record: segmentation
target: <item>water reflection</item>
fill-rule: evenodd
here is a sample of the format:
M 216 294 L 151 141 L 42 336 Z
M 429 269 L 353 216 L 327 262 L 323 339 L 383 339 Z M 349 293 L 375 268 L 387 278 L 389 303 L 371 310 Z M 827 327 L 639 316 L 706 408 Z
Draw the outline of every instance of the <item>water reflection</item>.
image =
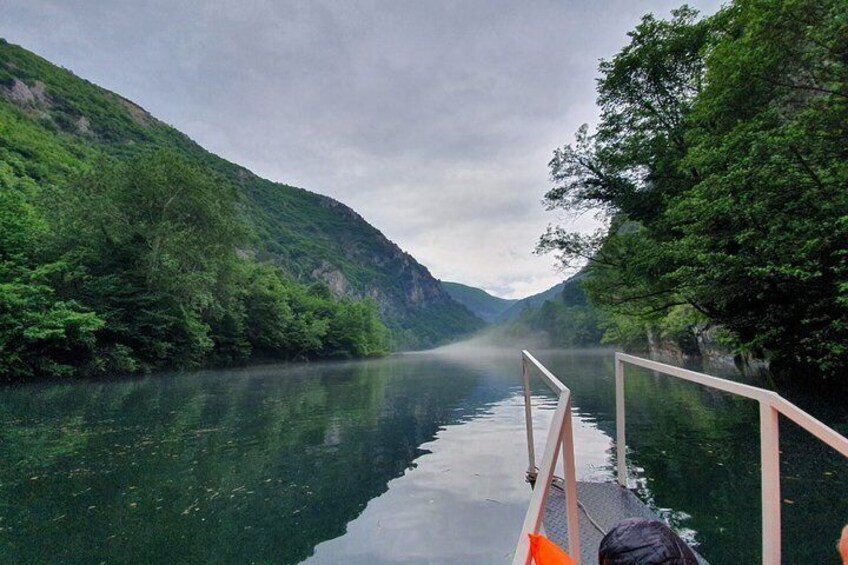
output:
M 0 562 L 84 561 L 203 562 L 269 561 L 295 563 L 310 555 L 317 542 L 343 534 L 346 523 L 358 515 L 370 499 L 384 492 L 389 479 L 402 475 L 423 452 L 420 445 L 433 438 L 440 426 L 471 417 L 480 406 L 466 399 L 493 394 L 491 389 L 481 391 L 477 373 L 460 373 L 417 360 L 395 359 L 370 363 L 342 364 L 283 369 L 276 367 L 165 376 L 129 382 L 33 387 L 4 390 L 0 399 Z
M 417 459 L 415 470 L 391 482 L 387 493 L 371 502 L 361 516 L 349 524 L 346 535 L 319 545 L 309 564 L 436 563 L 460 564 L 477 563 L 510 563 L 515 544 L 527 507 L 530 491 L 523 478 L 527 466 L 524 421 L 523 398 L 516 394 L 491 406 L 477 418 L 460 426 L 448 426 L 439 432 L 435 440 L 423 445 L 431 452 Z M 611 441 L 586 418 L 579 417 L 574 427 L 580 461 L 578 473 L 581 479 L 611 479 L 612 473 L 607 454 Z M 534 400 L 537 405 L 536 429 L 542 438 L 548 429 L 555 403 L 543 396 Z
M 152 377 L 140 380 L 0 389 L 0 562 L 219 562 L 338 563 L 508 563 L 530 494 L 522 476 L 527 466 L 518 351 L 453 351 L 401 356 L 376 361 L 302 366 L 275 366 Z M 697 542 L 712 563 L 755 562 L 759 553 L 759 460 L 756 405 L 635 370 L 628 379 L 628 440 L 641 495 Z M 783 426 L 786 562 L 830 563 L 837 525 L 848 516 L 846 463 L 789 426 Z M 602 481 L 612 477 L 614 421 L 613 361 L 610 351 L 545 352 L 537 356 L 574 389 L 579 477 Z M 544 439 L 554 400 L 540 386 L 535 395 L 537 438 Z M 832 425 L 844 425 L 848 419 L 822 408 Z

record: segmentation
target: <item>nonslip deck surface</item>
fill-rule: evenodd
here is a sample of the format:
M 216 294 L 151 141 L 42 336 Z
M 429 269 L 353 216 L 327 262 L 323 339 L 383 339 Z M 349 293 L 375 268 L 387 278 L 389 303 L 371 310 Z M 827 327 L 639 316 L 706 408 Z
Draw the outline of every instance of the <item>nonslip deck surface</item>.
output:
M 579 508 L 579 520 L 581 544 L 581 564 L 586 565 L 596 565 L 598 561 L 598 549 L 604 534 L 614 527 L 619 521 L 628 518 L 660 519 L 631 492 L 615 483 L 577 482 L 578 501 L 582 504 Z M 565 506 L 565 496 L 559 481 L 555 481 L 549 493 L 543 522 L 546 535 L 562 547 L 568 548 L 567 522 Z M 698 556 L 700 563 L 707 564 L 702 558 Z

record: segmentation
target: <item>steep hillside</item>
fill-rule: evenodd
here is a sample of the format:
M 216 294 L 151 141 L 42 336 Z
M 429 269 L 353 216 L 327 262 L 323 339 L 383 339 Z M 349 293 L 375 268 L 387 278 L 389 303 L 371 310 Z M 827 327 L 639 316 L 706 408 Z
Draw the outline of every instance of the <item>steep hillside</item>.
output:
M 369 297 L 377 301 L 382 317 L 392 330 L 397 348 L 421 348 L 441 343 L 479 328 L 483 322 L 451 298 L 426 269 L 348 207 L 332 199 L 305 190 L 265 180 L 239 166 L 211 154 L 180 132 L 156 119 L 138 105 L 78 77 L 17 46 L 0 40 L 0 160 L 9 163 L 14 176 L 47 188 L 65 183 L 74 173 L 87 171 L 102 158 L 124 161 L 158 148 L 169 148 L 239 190 L 240 211 L 255 234 L 248 252 L 260 260 L 272 260 L 303 282 L 324 281 L 336 295 L 358 299 Z
M 441 281 L 441 285 L 453 299 L 463 305 L 478 317 L 489 323 L 493 322 L 504 312 L 519 300 L 514 299 L 507 299 L 496 297 L 488 293 L 481 289 L 453 282 Z
M 527 297 L 516 302 L 500 314 L 495 321 L 499 323 L 515 320 L 526 310 L 538 308 L 547 301 L 556 299 L 562 292 L 567 282 L 562 282 L 540 293 Z

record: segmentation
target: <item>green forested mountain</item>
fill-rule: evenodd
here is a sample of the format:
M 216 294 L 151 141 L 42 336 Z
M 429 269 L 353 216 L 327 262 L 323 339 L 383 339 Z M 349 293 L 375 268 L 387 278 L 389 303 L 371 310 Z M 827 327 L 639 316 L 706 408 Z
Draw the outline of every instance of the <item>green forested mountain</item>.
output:
M 428 271 L 345 205 L 308 191 L 267 181 L 210 153 L 173 128 L 161 123 L 134 103 L 94 85 L 21 48 L 0 40 L 0 311 L 0 376 L 51 374 L 115 370 L 128 371 L 243 359 L 255 354 L 288 358 L 321 355 L 366 355 L 390 348 L 427 347 L 476 329 L 482 322 L 450 298 Z M 380 317 L 392 331 L 387 336 Z
M 523 312 L 535 309 L 541 306 L 547 301 L 556 299 L 562 292 L 567 282 L 562 282 L 544 291 L 517 301 L 504 311 L 497 317 L 496 322 L 506 322 L 514 320 L 520 317 Z
M 474 314 L 483 320 L 490 323 L 495 321 L 500 315 L 519 300 L 513 299 L 507 299 L 496 297 L 481 289 L 453 282 L 440 281 L 440 283 L 445 290 L 454 300 L 463 305 Z
M 607 229 L 589 236 L 554 227 L 542 238 L 540 249 L 557 251 L 567 264 L 590 260 L 589 297 L 611 316 L 622 339 L 659 327 L 692 334 L 714 326 L 724 332 L 722 339 L 738 351 L 769 358 L 773 371 L 802 378 L 814 375 L 844 381 L 848 358 L 848 88 L 848 4 L 844 0 L 742 0 L 729 3 L 713 17 L 701 18 L 690 8 L 680 8 L 666 21 L 648 14 L 630 35 L 630 42 L 613 59 L 601 62 L 598 92 L 602 118 L 594 133 L 583 126 L 574 143 L 556 150 L 550 166 L 555 185 L 547 195 L 547 207 L 574 211 L 594 209 L 606 214 Z
M 584 289 L 586 274 L 581 272 L 546 291 L 521 300 L 501 316 L 494 327 L 489 330 L 488 336 L 497 342 L 512 343 L 518 341 L 542 347 L 587 347 L 600 345 L 603 339 L 606 322 L 603 312 L 591 304 Z

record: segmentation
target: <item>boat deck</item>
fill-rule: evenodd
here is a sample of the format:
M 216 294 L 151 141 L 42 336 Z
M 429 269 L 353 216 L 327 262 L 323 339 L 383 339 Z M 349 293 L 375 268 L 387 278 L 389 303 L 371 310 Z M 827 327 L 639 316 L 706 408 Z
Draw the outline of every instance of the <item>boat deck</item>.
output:
M 627 518 L 661 519 L 631 492 L 615 483 L 578 482 L 577 487 L 579 506 L 579 517 L 581 548 L 581 564 L 586 565 L 597 565 L 599 545 L 604 535 L 620 521 Z M 560 479 L 555 479 L 546 502 L 543 522 L 546 535 L 563 548 L 568 548 L 568 539 L 565 496 Z M 699 562 L 706 565 L 706 561 L 698 555 Z

